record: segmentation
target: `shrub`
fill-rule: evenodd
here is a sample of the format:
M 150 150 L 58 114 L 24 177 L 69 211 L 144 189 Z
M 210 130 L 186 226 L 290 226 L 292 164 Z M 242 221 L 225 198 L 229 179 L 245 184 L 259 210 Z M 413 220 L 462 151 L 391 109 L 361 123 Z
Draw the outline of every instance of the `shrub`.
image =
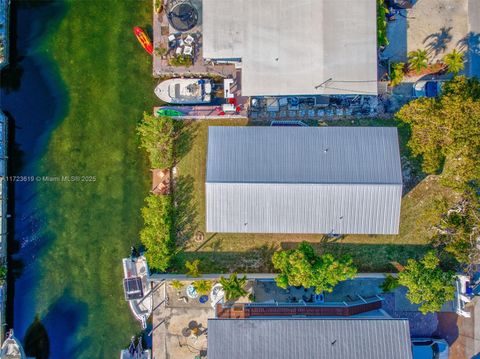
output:
M 168 51 L 165 47 L 156 47 L 155 49 L 155 53 L 157 56 L 161 56 L 162 57 L 166 55 Z
M 394 87 L 401 83 L 403 81 L 405 73 L 405 63 L 393 63 L 391 66 L 390 77 L 391 81 L 390 82 L 390 86 Z
M 161 168 L 159 169 L 169 168 L 174 164 L 174 149 L 175 131 L 174 120 L 168 117 L 157 117 L 144 113 L 144 117 L 137 127 L 137 131 L 140 136 L 140 147 L 146 150 L 149 156 L 150 163 L 153 168 Z
M 145 199 L 146 205 L 141 211 L 144 222 L 144 227 L 140 232 L 140 239 L 142 243 L 146 248 L 146 257 L 150 266 L 153 270 L 166 271 L 170 265 L 176 249 L 173 225 L 173 205 L 170 196 L 160 196 L 150 195 Z
M 378 47 L 388 46 L 389 42 L 387 36 L 387 25 L 386 14 L 388 14 L 388 10 L 385 4 L 385 0 L 377 0 L 377 43 Z
M 163 5 L 163 0 L 155 0 L 154 5 L 154 9 L 157 14 L 161 12 Z
M 185 266 L 187 270 L 187 276 L 188 276 L 196 278 L 201 276 L 200 271 L 198 267 L 199 267 L 200 261 L 199 259 L 196 259 L 191 262 L 190 261 L 186 261 Z
M 0 265 L 0 283 L 3 283 L 7 278 L 8 270 L 6 265 Z
M 192 66 L 193 62 L 192 57 L 184 55 L 177 55 L 171 58 L 170 57 L 169 63 L 171 66 L 180 67 L 188 67 Z

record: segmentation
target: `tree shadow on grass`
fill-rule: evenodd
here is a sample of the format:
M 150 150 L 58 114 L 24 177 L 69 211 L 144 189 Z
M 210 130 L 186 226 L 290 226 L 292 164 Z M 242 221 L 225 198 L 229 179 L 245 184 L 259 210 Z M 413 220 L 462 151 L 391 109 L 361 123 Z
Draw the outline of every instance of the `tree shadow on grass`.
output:
M 178 257 L 176 269 L 180 272 L 185 272 L 184 265 L 185 261 L 189 260 L 200 259 L 200 271 L 203 273 L 253 273 L 265 272 L 266 273 L 273 272 L 273 266 L 271 260 L 272 255 L 279 248 L 274 244 L 266 244 L 244 252 L 238 252 L 202 251 L 184 252 Z
M 194 122 L 184 121 L 174 121 L 174 126 L 176 134 L 175 147 L 175 154 L 174 154 L 176 162 L 180 161 L 191 149 L 193 143 L 198 131 L 198 124 Z
M 330 253 L 336 257 L 340 257 L 344 255 L 348 255 L 352 257 L 353 261 L 359 272 L 389 272 L 396 271 L 397 267 L 396 264 L 405 265 L 408 259 L 419 259 L 424 256 L 427 251 L 433 248 L 429 245 L 393 244 L 369 244 L 347 243 L 310 243 L 319 254 Z M 298 246 L 299 242 L 281 242 L 282 249 L 292 249 Z
M 194 178 L 191 176 L 178 176 L 175 182 L 175 188 L 173 194 L 173 198 L 175 205 L 175 214 L 174 219 L 176 232 L 177 246 L 181 247 L 191 238 L 193 237 L 198 227 L 196 204 L 193 197 L 194 189 Z

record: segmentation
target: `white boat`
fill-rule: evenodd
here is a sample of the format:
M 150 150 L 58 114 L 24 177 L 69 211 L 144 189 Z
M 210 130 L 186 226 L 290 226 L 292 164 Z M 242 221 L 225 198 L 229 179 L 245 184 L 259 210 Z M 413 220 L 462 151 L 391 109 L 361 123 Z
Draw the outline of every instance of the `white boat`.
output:
M 144 330 L 147 326 L 147 321 L 152 312 L 153 302 L 151 287 L 151 283 L 149 279 L 150 275 L 147 262 L 144 256 L 137 257 L 122 258 L 124 273 L 124 279 L 123 283 L 124 287 L 125 299 L 128 301 L 133 314 L 142 324 Z
M 192 78 L 190 79 L 174 78 L 162 82 L 156 87 L 154 91 L 157 97 L 166 103 L 179 104 L 202 104 L 211 102 L 212 84 L 209 79 L 198 79 Z
M 13 330 L 10 330 L 7 337 L 3 343 L 0 350 L 0 359 L 26 359 L 26 356 L 22 347 L 18 340 L 14 337 Z
M 141 338 L 139 338 L 138 343 L 139 344 L 135 345 L 135 337 L 132 337 L 132 339 L 129 348 L 125 350 L 122 350 L 120 354 L 120 359 L 151 359 L 151 351 L 147 349 L 145 350 L 144 350 L 141 342 Z

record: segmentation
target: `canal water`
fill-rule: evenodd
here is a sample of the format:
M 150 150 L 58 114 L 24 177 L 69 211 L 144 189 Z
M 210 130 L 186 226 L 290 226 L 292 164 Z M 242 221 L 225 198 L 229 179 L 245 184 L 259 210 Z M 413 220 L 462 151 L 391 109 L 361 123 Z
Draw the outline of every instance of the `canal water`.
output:
M 11 65 L 1 73 L 0 106 L 10 119 L 10 220 L 9 224 L 11 263 L 9 290 L 10 300 L 9 323 L 23 342 L 28 355 L 44 358 L 116 358 L 121 348 L 127 346 L 131 336 L 140 332 L 140 325 L 133 319 L 123 298 L 121 258 L 128 255 L 130 246 L 138 242 L 138 232 L 142 224 L 140 210 L 148 190 L 148 172 L 145 159 L 139 148 L 135 127 L 143 112 L 151 109 L 154 102 L 150 59 L 133 37 L 132 27 L 136 25 L 148 27 L 151 22 L 151 1 L 119 0 L 26 1 L 12 1 L 11 16 Z

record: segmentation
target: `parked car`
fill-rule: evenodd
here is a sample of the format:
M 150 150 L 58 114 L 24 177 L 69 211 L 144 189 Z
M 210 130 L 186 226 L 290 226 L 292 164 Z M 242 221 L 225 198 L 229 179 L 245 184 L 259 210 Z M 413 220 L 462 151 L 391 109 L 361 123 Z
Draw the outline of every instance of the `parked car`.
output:
M 448 359 L 449 355 L 449 349 L 448 344 L 445 340 L 441 339 L 420 338 L 416 339 L 412 339 L 412 343 L 413 359 Z
M 436 97 L 440 95 L 443 85 L 444 81 L 440 80 L 422 80 L 416 82 L 413 87 L 413 96 L 418 98 L 419 97 Z

